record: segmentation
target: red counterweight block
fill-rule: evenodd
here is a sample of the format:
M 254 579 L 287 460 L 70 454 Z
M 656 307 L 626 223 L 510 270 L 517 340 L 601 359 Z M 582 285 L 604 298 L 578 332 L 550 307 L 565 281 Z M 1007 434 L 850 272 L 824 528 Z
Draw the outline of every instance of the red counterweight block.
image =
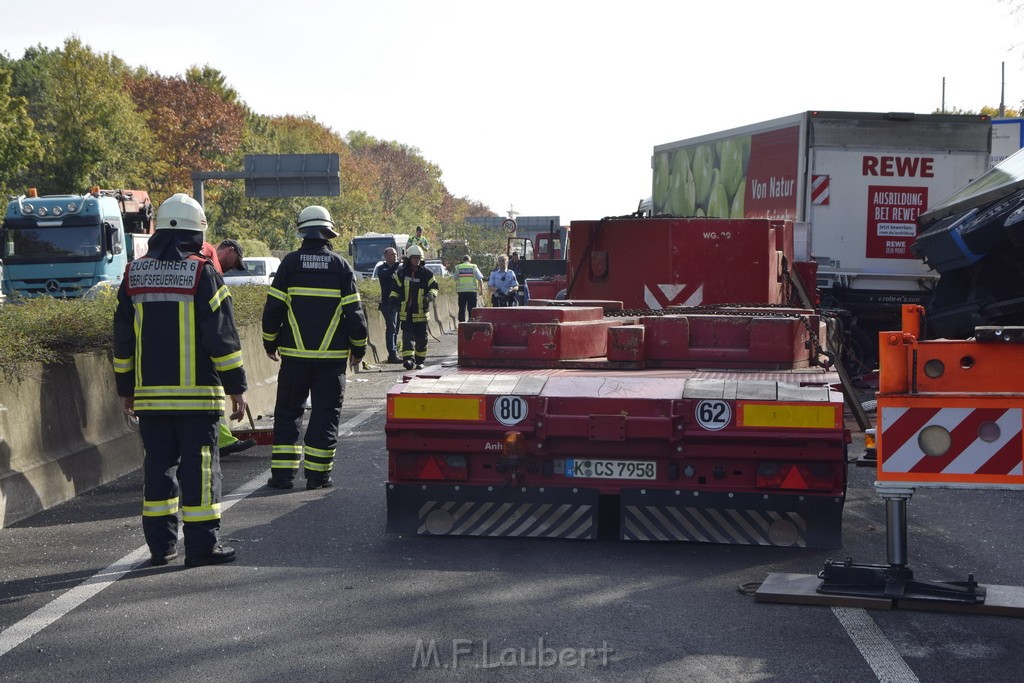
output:
M 459 361 L 488 360 L 514 360 L 551 361 L 605 357 L 607 349 L 607 329 L 623 322 L 617 319 L 604 319 L 602 308 L 528 306 L 504 308 L 479 308 L 474 311 L 474 321 L 460 324 L 458 330 Z

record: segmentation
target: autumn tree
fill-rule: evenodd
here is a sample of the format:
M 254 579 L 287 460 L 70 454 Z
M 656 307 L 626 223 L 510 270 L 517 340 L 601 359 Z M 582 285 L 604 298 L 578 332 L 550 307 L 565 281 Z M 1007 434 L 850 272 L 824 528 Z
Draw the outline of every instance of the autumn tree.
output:
M 241 143 L 245 109 L 239 104 L 224 101 L 217 93 L 202 85 L 179 78 L 148 75 L 140 77 L 132 75 L 126 77 L 127 88 L 138 110 L 142 112 L 158 144 L 157 153 L 162 163 L 151 181 L 150 192 L 165 197 L 175 192 L 191 192 L 191 172 L 201 170 L 224 170 L 227 163 Z
M 374 209 L 379 211 L 388 230 L 394 232 L 408 232 L 412 226 L 421 225 L 432 230 L 436 228 L 432 221 L 434 209 L 441 200 L 443 188 L 440 178 L 441 173 L 439 167 L 424 159 L 417 148 L 397 142 L 379 140 L 360 130 L 348 133 L 347 140 L 356 158 L 363 160 L 375 167 L 377 173 Z

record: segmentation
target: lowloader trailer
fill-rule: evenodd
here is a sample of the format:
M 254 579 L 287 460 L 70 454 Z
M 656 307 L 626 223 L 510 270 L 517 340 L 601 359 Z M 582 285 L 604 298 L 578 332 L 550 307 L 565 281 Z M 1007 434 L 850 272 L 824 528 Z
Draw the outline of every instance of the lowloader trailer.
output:
M 626 217 L 573 223 L 571 229 L 579 249 L 569 264 L 572 299 L 511 308 L 478 308 L 458 329 L 459 365 L 437 366 L 409 375 L 388 393 L 386 432 L 389 466 L 386 488 L 389 531 L 426 535 L 591 539 L 612 532 L 622 540 L 687 541 L 766 546 L 839 547 L 847 477 L 846 450 L 851 437 L 843 422 L 843 401 L 831 357 L 818 341 L 825 338 L 824 323 L 813 310 L 789 304 L 791 282 L 782 271 L 792 242 L 792 223 L 766 220 L 718 220 Z M 644 296 L 678 287 L 703 287 L 704 307 L 652 309 L 643 305 Z M 637 239 L 652 248 L 638 251 Z

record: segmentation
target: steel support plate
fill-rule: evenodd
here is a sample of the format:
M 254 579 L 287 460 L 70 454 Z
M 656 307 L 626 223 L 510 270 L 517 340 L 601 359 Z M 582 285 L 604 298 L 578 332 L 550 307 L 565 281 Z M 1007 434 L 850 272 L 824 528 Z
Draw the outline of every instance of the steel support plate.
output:
M 870 609 L 903 609 L 951 612 L 1018 617 L 1024 617 L 1024 587 L 983 584 L 978 585 L 986 590 L 985 604 L 976 605 L 960 605 L 951 603 L 908 599 L 890 600 L 817 593 L 817 589 L 822 580 L 815 575 L 784 573 L 773 573 L 768 575 L 755 594 L 755 601 L 795 604 L 858 607 Z

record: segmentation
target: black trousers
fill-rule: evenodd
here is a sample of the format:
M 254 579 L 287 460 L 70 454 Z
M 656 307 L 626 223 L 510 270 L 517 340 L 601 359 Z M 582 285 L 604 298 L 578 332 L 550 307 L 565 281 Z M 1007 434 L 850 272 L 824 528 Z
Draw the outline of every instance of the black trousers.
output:
M 458 320 L 460 322 L 467 321 L 472 314 L 473 309 L 477 306 L 477 293 L 473 292 L 457 292 L 459 309 Z
M 272 476 L 291 480 L 304 456 L 304 468 L 306 477 L 327 476 L 333 468 L 339 422 L 344 397 L 346 361 L 310 361 L 283 357 L 278 375 L 277 397 L 274 413 L 274 442 L 272 448 Z M 307 397 L 311 398 L 311 410 L 302 445 L 299 441 L 301 421 Z
M 184 413 L 172 415 L 150 415 L 143 412 L 139 414 L 139 429 L 145 452 L 144 473 L 143 531 L 151 553 L 158 555 L 167 554 L 177 542 L 179 511 L 184 522 L 183 531 L 186 554 L 198 556 L 209 554 L 217 544 L 220 524 L 221 476 L 218 447 L 219 416 L 211 413 Z
M 402 358 L 407 359 L 414 358 L 417 365 L 421 364 L 425 361 L 427 353 L 427 321 L 417 322 L 413 322 L 409 320 L 403 320 L 401 325 L 403 338 L 402 349 Z

